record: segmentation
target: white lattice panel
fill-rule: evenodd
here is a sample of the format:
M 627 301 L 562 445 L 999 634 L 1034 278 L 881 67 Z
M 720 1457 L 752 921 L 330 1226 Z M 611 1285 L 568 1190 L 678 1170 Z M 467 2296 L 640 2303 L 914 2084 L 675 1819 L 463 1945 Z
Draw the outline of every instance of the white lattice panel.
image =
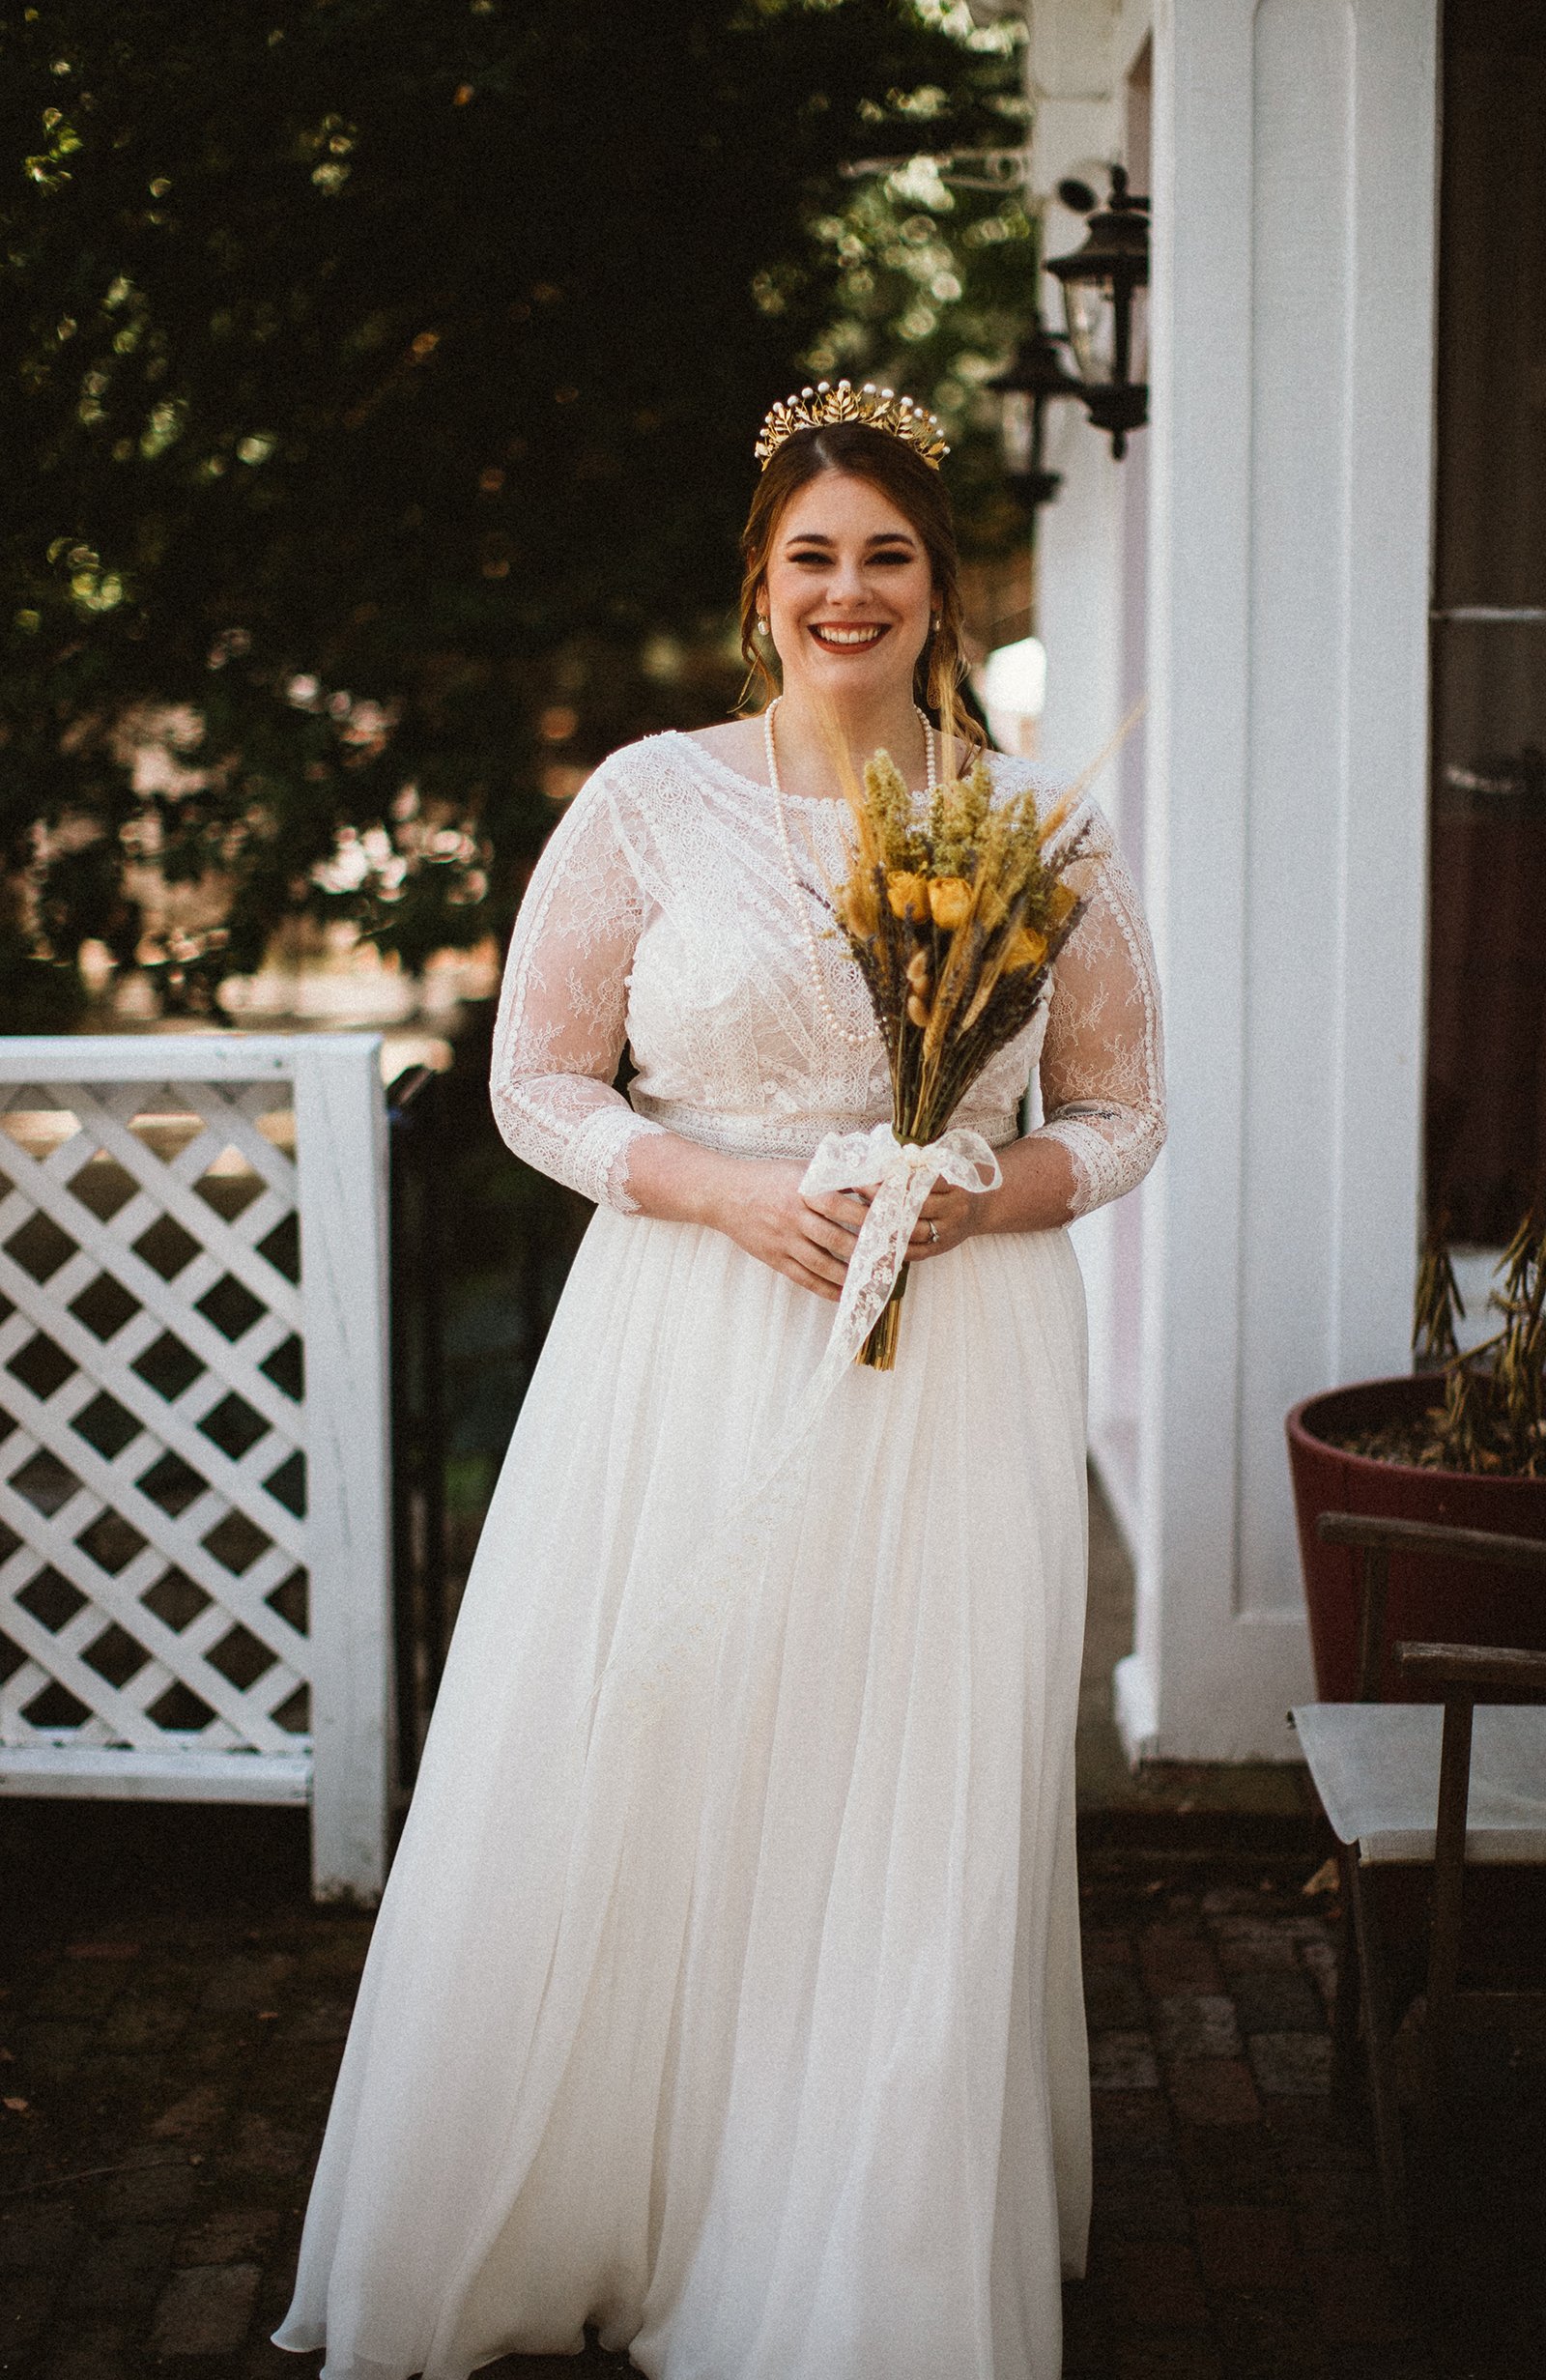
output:
M 375 1037 L 0 1042 L 0 1790 L 104 1792 L 315 1800 L 318 1889 L 368 1895 L 379 1886 L 385 1809 L 386 1586 L 385 1440 L 384 1141 Z

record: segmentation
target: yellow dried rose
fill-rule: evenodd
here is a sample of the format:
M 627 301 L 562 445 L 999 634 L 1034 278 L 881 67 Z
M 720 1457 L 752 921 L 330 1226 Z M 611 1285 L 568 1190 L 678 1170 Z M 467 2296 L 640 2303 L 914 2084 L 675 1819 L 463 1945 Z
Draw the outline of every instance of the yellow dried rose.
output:
M 1005 952 L 1004 966 L 1007 971 L 1033 968 L 1040 965 L 1045 957 L 1048 945 L 1046 936 L 1031 928 L 1021 927 L 1011 936 Z
M 962 925 L 970 911 L 972 901 L 972 887 L 962 878 L 956 875 L 932 879 L 928 886 L 929 906 L 934 925 L 946 931 L 953 931 Z
M 920 875 L 898 871 L 888 873 L 886 881 L 888 903 L 894 917 L 909 919 L 915 923 L 927 922 L 930 912 L 928 879 Z

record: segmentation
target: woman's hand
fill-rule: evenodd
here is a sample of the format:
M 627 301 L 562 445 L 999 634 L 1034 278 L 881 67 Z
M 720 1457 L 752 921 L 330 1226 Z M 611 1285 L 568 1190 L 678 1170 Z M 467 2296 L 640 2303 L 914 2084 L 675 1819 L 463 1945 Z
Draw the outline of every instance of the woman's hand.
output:
M 732 1159 L 707 1205 L 704 1219 L 753 1256 L 830 1303 L 840 1299 L 852 1247 L 867 1212 L 868 1195 L 861 1192 L 833 1192 L 809 1200 L 799 1190 L 805 1167 L 793 1161 Z
M 841 1298 L 848 1259 L 873 1195 L 873 1188 L 828 1193 L 810 1200 L 799 1190 L 804 1168 L 793 1161 L 733 1160 L 733 1173 L 715 1199 L 709 1219 L 751 1254 L 831 1303 Z M 946 1252 L 983 1226 L 988 1199 L 941 1182 L 929 1193 L 909 1242 L 906 1260 L 916 1263 Z
M 831 1192 L 809 1200 L 799 1190 L 805 1168 L 799 1161 L 760 1160 L 712 1152 L 674 1134 L 659 1133 L 639 1138 L 630 1151 L 629 1188 L 645 1214 L 706 1224 L 721 1231 L 757 1259 L 831 1304 L 840 1300 L 852 1248 L 873 1195 L 873 1189 Z M 972 1193 L 938 1183 L 927 1197 L 907 1248 L 907 1261 L 923 1261 L 951 1249 L 976 1231 L 996 1227 L 988 1212 L 997 1208 L 1003 1192 Z M 1067 1166 L 1067 1154 L 1058 1146 L 1053 1153 Z
M 933 1187 L 921 1209 L 919 1219 L 912 1233 L 907 1251 L 909 1264 L 946 1253 L 988 1224 L 992 1192 L 974 1193 L 941 1181 Z
M 873 1190 L 838 1192 L 808 1202 L 798 1190 L 804 1168 L 798 1161 L 761 1160 L 713 1152 L 673 1133 L 639 1136 L 629 1147 L 628 1190 L 643 1213 L 661 1219 L 705 1224 L 724 1232 L 754 1256 L 831 1303 L 840 1298 L 848 1259 Z M 1003 1179 L 999 1188 L 976 1194 L 937 1183 L 926 1200 L 906 1251 L 910 1262 L 948 1252 L 975 1232 L 1024 1232 L 1062 1227 L 1074 1213 L 1075 1182 L 1073 1159 L 1064 1144 L 1036 1133 L 998 1151 Z

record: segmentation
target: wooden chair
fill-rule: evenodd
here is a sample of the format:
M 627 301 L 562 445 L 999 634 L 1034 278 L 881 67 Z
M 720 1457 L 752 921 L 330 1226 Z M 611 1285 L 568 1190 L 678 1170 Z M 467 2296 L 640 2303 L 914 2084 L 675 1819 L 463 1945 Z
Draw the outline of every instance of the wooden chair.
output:
M 1341 1965 L 1335 2028 L 1340 2051 L 1349 2052 L 1361 2009 L 1388 2251 L 1399 2262 L 1408 2255 L 1406 2164 L 1392 2051 L 1397 2022 L 1386 1916 L 1392 1898 L 1378 1882 L 1426 1885 L 1425 2010 L 1419 2089 L 1419 2138 L 1433 2144 L 1459 2021 L 1508 2015 L 1525 1997 L 1546 2006 L 1546 1993 L 1498 1993 L 1461 1979 L 1469 1871 L 1487 1870 L 1498 1883 L 1546 1882 L 1546 1651 L 1406 1642 L 1396 1648 L 1397 1673 L 1418 1700 L 1378 1702 L 1389 1557 L 1403 1553 L 1510 1566 L 1546 1578 L 1546 1542 L 1428 1524 L 1328 1513 L 1317 1524 L 1323 1539 L 1363 1550 L 1360 1594 L 1360 1703 L 1304 1705 L 1291 1714 L 1321 1800 L 1338 1841 L 1356 1967 Z M 1483 1949 L 1473 1911 L 1468 1951 Z M 1546 1953 L 1537 1960 L 1546 1987 Z

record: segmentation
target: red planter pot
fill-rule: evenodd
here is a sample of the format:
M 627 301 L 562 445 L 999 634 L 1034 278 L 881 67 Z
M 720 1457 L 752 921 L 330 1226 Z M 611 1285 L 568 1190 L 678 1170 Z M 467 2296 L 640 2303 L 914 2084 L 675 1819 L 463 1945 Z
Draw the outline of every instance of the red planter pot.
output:
M 1417 1414 L 1439 1401 L 1442 1385 L 1431 1375 L 1375 1380 L 1317 1395 L 1300 1404 L 1288 1416 L 1286 1427 L 1318 1694 L 1323 1700 L 1349 1701 L 1357 1697 L 1357 1569 L 1363 1558 L 1350 1549 L 1321 1543 L 1314 1528 L 1319 1515 L 1327 1511 L 1431 1522 L 1546 1539 L 1546 1480 L 1485 1477 L 1382 1460 L 1347 1452 L 1328 1440 Z M 1390 1649 L 1404 1639 L 1546 1649 L 1546 1591 L 1528 1575 L 1397 1556 L 1391 1559 L 1385 1636 L 1387 1666 L 1382 1691 L 1397 1699 L 1412 1699 L 1410 1686 L 1396 1683 Z

